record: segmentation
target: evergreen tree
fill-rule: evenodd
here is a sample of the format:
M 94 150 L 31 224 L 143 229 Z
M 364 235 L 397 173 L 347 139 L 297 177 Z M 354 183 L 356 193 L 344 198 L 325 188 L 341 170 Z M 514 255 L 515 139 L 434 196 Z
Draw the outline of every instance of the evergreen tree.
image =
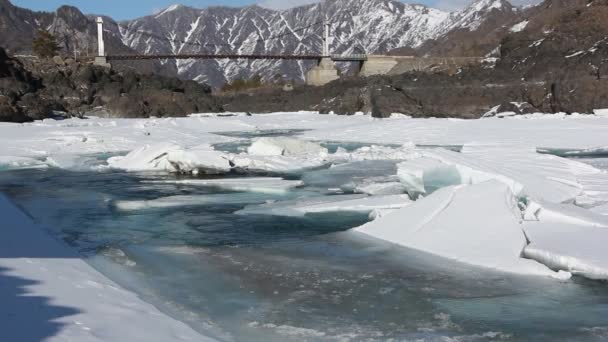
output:
M 60 49 L 58 44 L 54 35 L 45 30 L 38 30 L 35 38 L 32 44 L 33 51 L 35 55 L 41 58 L 51 58 L 57 55 Z

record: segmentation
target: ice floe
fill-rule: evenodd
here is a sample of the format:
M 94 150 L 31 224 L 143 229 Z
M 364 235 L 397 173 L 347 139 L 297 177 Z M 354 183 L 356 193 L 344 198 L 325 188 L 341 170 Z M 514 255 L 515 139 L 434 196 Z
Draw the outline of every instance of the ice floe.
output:
M 14 156 L 0 156 L 0 170 L 5 169 L 12 169 L 35 168 L 44 168 L 49 166 L 42 161 L 34 158 Z
M 535 261 L 522 259 L 521 255 L 527 244 L 526 237 L 521 227 L 521 213 L 517 206 L 517 202 L 510 188 L 503 183 L 496 181 L 489 181 L 480 184 L 465 186 L 454 186 L 441 189 L 409 206 L 383 216 L 367 224 L 355 229 L 355 231 L 407 247 L 423 251 L 473 265 L 509 272 L 531 275 L 561 276 Z
M 265 193 L 278 194 L 284 194 L 290 190 L 303 184 L 298 180 L 287 180 L 280 178 L 254 177 L 247 177 L 245 178 L 233 178 L 211 179 L 183 179 L 173 180 L 153 181 L 150 183 L 162 183 L 210 187 L 233 191 L 241 191 Z
M 407 195 L 369 196 L 364 195 L 334 195 L 336 196 L 317 197 L 282 201 L 253 206 L 249 206 L 235 213 L 245 215 L 256 214 L 282 216 L 302 216 L 309 213 L 338 212 L 343 211 L 352 212 L 371 213 L 376 210 L 399 209 L 407 206 L 412 203 Z
M 161 143 L 157 144 L 144 146 L 133 151 L 123 157 L 113 157 L 108 160 L 109 167 L 131 171 L 159 171 L 180 172 L 198 174 L 198 173 L 213 174 L 229 172 L 231 168 L 229 156 L 221 152 L 214 150 L 210 145 L 204 144 L 186 149 L 178 145 L 171 143 Z
M 543 202 L 538 202 L 530 201 L 526 206 L 524 213 L 524 219 L 528 221 L 538 221 L 546 223 L 561 223 L 568 224 L 585 225 L 604 228 L 608 228 L 608 217 L 586 209 L 570 204 L 558 204 Z
M 171 196 L 148 200 L 119 200 L 109 203 L 114 208 L 123 211 L 134 211 L 150 209 L 157 209 L 194 206 L 211 205 L 217 204 L 228 205 L 254 203 L 261 203 L 276 198 L 275 196 L 256 193 L 231 193 L 229 194 L 188 195 L 181 195 Z
M 608 229 L 590 226 L 576 225 L 565 223 L 553 223 L 536 222 L 524 224 L 525 231 L 530 243 L 524 250 L 525 257 L 542 263 L 555 270 L 559 270 L 586 277 L 591 279 L 608 280 L 608 253 L 606 253 L 606 244 L 608 240 Z
M 328 150 L 317 143 L 316 143 L 294 138 L 282 137 L 263 137 L 255 140 L 247 150 L 250 155 L 261 156 L 305 156 L 326 157 L 328 153 Z
M 328 164 L 328 161 L 323 158 L 306 158 L 282 156 L 260 156 L 244 154 L 234 155 L 231 158 L 232 165 L 238 172 L 255 173 L 270 173 L 279 174 L 296 173 L 305 170 L 318 168 Z

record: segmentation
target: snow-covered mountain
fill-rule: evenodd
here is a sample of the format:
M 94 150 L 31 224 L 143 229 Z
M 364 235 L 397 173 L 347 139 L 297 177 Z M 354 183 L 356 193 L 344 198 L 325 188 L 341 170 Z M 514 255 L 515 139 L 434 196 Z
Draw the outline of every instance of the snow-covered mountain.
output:
M 156 14 L 120 24 L 120 34 L 125 45 L 143 53 L 177 54 L 182 53 L 303 54 L 319 54 L 321 50 L 322 23 L 326 15 L 332 25 L 331 53 L 384 53 L 399 47 L 416 47 L 428 40 L 437 38 L 457 28 L 477 29 L 490 12 L 514 8 L 505 0 L 477 0 L 460 12 L 450 13 L 420 5 L 413 5 L 391 0 L 327 0 L 320 3 L 279 11 L 253 6 L 240 8 L 214 7 L 199 9 L 178 5 L 174 5 Z M 302 80 L 311 62 L 291 61 L 244 61 L 224 60 L 212 61 L 190 60 L 164 61 L 173 67 L 180 77 L 189 78 L 216 86 L 238 78 L 249 78 L 257 73 L 267 80 L 282 74 L 287 79 Z
M 331 53 L 385 53 L 399 48 L 403 51 L 419 47 L 431 40 L 445 46 L 445 40 L 453 41 L 451 33 L 455 31 L 486 31 L 492 24 L 503 26 L 505 16 L 510 19 L 520 11 L 505 0 L 476 0 L 463 10 L 451 13 L 420 5 L 408 4 L 395 0 L 326 0 L 320 3 L 278 11 L 256 6 L 236 8 L 226 7 L 211 7 L 200 9 L 175 4 L 153 15 L 118 23 L 106 17 L 106 46 L 109 54 L 142 53 L 150 54 L 227 53 L 256 54 L 321 54 L 323 22 L 327 16 L 332 25 Z M 27 53 L 31 48 L 31 40 L 38 28 L 48 29 L 58 36 L 67 53 L 89 51 L 96 46 L 96 30 L 93 16 L 84 16 L 77 8 L 64 6 L 55 13 L 35 12 L 14 6 L 7 0 L 0 0 L 0 44 L 13 53 Z M 165 60 L 146 69 L 207 83 L 215 87 L 238 78 L 249 78 L 257 74 L 268 80 L 280 76 L 286 79 L 302 80 L 312 62 L 295 61 L 195 60 Z M 135 62 L 130 65 L 137 67 L 144 62 Z M 431 50 L 421 49 L 425 53 Z

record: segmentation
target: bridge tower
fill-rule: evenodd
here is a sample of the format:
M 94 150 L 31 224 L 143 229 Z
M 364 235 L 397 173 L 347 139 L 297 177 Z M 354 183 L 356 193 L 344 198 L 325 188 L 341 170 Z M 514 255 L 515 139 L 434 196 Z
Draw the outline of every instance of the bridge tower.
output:
M 323 51 L 322 58 L 318 62 L 317 66 L 313 67 L 306 75 L 306 84 L 313 86 L 321 86 L 335 80 L 339 79 L 338 71 L 331 57 L 329 42 L 330 38 L 330 30 L 331 24 L 327 19 L 324 24 Z
M 106 67 L 110 67 L 110 64 L 108 63 L 105 51 L 105 45 L 103 27 L 103 18 L 98 16 L 96 20 L 98 32 L 98 48 L 97 55 L 95 58 L 95 65 L 98 65 Z

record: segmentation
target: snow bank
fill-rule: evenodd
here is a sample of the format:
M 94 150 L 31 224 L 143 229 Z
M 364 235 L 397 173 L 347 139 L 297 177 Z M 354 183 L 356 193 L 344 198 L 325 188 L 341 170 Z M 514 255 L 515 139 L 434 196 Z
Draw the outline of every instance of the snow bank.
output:
M 540 223 L 528 223 L 523 226 L 527 236 L 531 242 L 524 250 L 525 257 L 542 263 L 553 269 L 565 271 L 592 279 L 608 280 L 608 253 L 606 253 L 606 242 L 608 242 L 608 229 L 562 223 Z
M 285 180 L 281 178 L 235 178 L 213 179 L 197 179 L 175 180 L 155 181 L 150 183 L 161 183 L 178 184 L 217 188 L 232 191 L 239 191 L 283 194 L 288 192 L 289 190 L 302 185 L 302 181 Z
M 248 207 L 236 212 L 237 214 L 244 215 L 256 214 L 282 216 L 303 216 L 308 213 L 338 212 L 342 211 L 353 212 L 371 213 L 375 210 L 392 209 L 397 209 L 405 207 L 412 203 L 407 195 L 374 196 L 368 197 L 365 195 L 335 195 L 337 196 L 318 197 L 283 201 Z
M 407 247 L 427 252 L 473 265 L 519 274 L 557 276 L 557 274 L 538 263 L 520 258 L 527 241 L 520 224 L 520 214 L 513 193 L 509 187 L 497 181 L 489 181 L 477 185 L 449 187 L 441 189 L 409 206 L 383 216 L 374 221 L 355 229 L 355 231 Z
M 151 305 L 142 301 L 138 296 L 121 288 L 80 259 L 77 254 L 53 239 L 21 212 L 4 196 L 0 194 L 0 215 L 3 221 L 0 243 L 0 313 L 2 319 L 0 326 L 0 341 L 77 341 L 82 342 L 119 341 L 212 341 L 202 336 L 183 323 L 166 316 Z
M 212 174 L 229 172 L 231 168 L 228 155 L 214 150 L 210 145 L 205 144 L 186 149 L 178 145 L 171 143 L 161 143 L 157 144 L 144 146 L 133 151 L 123 157 L 113 157 L 108 160 L 109 167 L 130 171 L 159 171 Z

